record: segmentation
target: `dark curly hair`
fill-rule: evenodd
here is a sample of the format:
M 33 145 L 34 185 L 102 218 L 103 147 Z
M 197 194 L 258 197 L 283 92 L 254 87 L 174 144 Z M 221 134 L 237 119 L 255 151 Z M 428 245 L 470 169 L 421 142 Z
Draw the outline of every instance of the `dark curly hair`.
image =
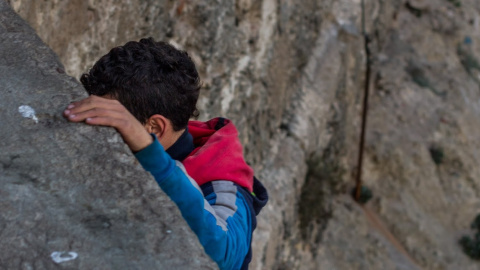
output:
M 162 115 L 171 121 L 175 131 L 179 131 L 187 126 L 190 117 L 198 117 L 198 111 L 196 105 L 201 85 L 198 73 L 194 63 L 185 51 L 179 50 L 165 42 L 157 42 L 152 38 L 146 38 L 139 41 L 131 41 L 122 46 L 116 47 L 98 60 L 89 72 L 82 75 L 80 80 L 89 94 L 101 96 L 109 95 L 116 99 L 128 109 L 142 124 L 146 123 L 149 117 L 155 114 Z

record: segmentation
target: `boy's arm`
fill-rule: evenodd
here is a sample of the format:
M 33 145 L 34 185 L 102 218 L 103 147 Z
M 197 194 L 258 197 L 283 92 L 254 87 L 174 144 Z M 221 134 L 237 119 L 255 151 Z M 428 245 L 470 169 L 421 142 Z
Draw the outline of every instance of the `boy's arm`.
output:
M 170 158 L 155 138 L 153 143 L 143 150 L 135 154 L 137 158 L 145 169 L 151 173 L 164 191 L 177 205 L 186 221 L 198 237 L 206 252 L 219 265 L 220 269 L 240 269 L 250 246 L 252 229 L 249 210 L 246 200 L 231 181 L 216 181 L 211 185 L 215 192 L 207 196 L 208 202 L 204 198 L 201 190 L 193 179 L 188 176 L 181 163 Z
M 201 191 L 195 181 L 188 177 L 181 164 L 170 158 L 156 138 L 148 133 L 143 125 L 118 101 L 91 95 L 87 98 L 69 105 L 64 112 L 65 117 L 72 122 L 84 122 L 90 125 L 98 125 L 114 127 L 121 135 L 126 143 L 133 152 L 137 152 L 136 156 L 144 168 L 152 174 L 160 186 L 178 206 L 186 221 L 198 237 L 205 250 L 217 263 L 221 269 L 236 269 L 240 268 L 247 253 L 250 245 L 252 231 L 249 210 L 246 200 L 241 193 L 235 191 L 236 186 L 232 185 L 228 187 L 222 186 L 206 201 Z

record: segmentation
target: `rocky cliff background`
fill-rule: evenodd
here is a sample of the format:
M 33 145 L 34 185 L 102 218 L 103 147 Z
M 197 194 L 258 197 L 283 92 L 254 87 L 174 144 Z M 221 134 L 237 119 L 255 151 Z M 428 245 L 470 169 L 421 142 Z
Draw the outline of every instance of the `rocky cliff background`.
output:
M 479 161 L 480 115 L 480 2 L 475 0 L 364 0 L 365 28 L 370 38 L 370 88 L 362 178 L 373 193 L 373 199 L 364 206 L 357 205 L 349 194 L 356 174 L 367 68 L 367 58 L 362 31 L 362 2 L 358 0 L 314 0 L 164 1 L 114 0 L 88 1 L 77 0 L 59 1 L 8 0 L 9 4 L 36 30 L 38 35 L 58 54 L 68 73 L 76 78 L 112 47 L 147 36 L 168 41 L 189 52 L 199 69 L 204 85 L 200 99 L 201 119 L 222 116 L 230 118 L 238 125 L 247 160 L 270 191 L 271 201 L 259 218 L 259 224 L 254 236 L 254 256 L 251 269 L 479 269 L 480 263 L 464 255 L 457 241 L 464 235 L 472 234 L 470 224 L 480 210 L 480 170 L 477 165 Z

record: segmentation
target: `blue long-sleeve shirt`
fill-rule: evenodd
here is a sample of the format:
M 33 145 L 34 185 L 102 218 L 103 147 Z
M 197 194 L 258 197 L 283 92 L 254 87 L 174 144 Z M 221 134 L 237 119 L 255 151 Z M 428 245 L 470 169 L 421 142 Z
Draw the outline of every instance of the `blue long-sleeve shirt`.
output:
M 204 193 L 198 185 L 187 173 L 181 162 L 173 160 L 166 152 L 155 136 L 151 136 L 155 139 L 153 143 L 135 155 L 143 167 L 151 173 L 164 192 L 175 202 L 184 218 L 195 233 L 206 252 L 218 265 L 220 269 L 240 269 L 250 248 L 252 233 L 251 211 L 244 196 L 237 185 L 230 181 L 217 180 L 208 183 L 206 188 L 202 186 Z

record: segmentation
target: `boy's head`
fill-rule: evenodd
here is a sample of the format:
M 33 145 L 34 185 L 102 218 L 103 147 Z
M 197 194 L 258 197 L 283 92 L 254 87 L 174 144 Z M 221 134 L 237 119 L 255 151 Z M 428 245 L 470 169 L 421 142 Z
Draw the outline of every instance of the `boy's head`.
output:
M 175 131 L 186 128 L 189 118 L 198 116 L 196 105 L 200 88 L 200 79 L 194 63 L 186 52 L 178 50 L 166 42 L 155 42 L 153 38 L 146 38 L 138 42 L 132 41 L 122 46 L 114 48 L 107 54 L 98 60 L 90 71 L 82 75 L 80 80 L 89 94 L 101 96 L 109 96 L 116 99 L 126 107 L 142 124 L 146 123 L 150 116 L 159 114 L 170 120 Z

